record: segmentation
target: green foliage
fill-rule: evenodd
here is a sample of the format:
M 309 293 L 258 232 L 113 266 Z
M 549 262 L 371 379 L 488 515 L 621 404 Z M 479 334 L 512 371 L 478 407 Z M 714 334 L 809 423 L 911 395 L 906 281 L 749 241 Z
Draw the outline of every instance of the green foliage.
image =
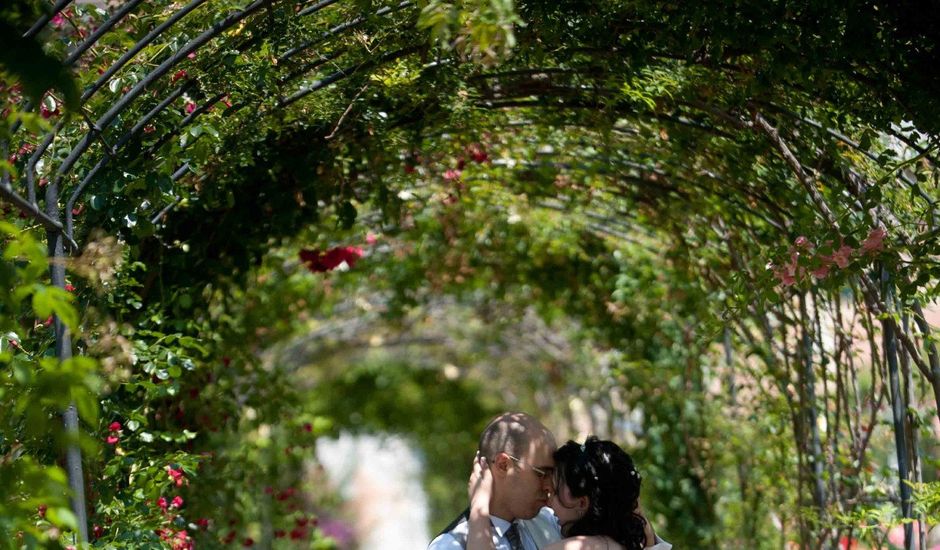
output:
M 60 455 L 68 444 L 79 443 L 64 430 L 60 415 L 70 404 L 75 403 L 81 419 L 91 425 L 96 424 L 99 412 L 97 362 L 80 356 L 60 362 L 50 347 L 52 326 L 44 320 L 54 314 L 75 328 L 78 315 L 71 295 L 48 284 L 48 262 L 45 249 L 30 230 L 0 221 L 0 243 L 3 249 L 0 271 L 0 369 L 3 374 L 0 384 L 0 467 L 0 538 L 7 547 L 59 548 L 59 534 L 76 528 L 76 521 L 68 502 L 69 489 L 65 472 L 49 458 Z M 83 447 L 89 449 L 95 446 L 83 438 Z
M 73 400 L 81 414 L 96 544 L 131 548 L 191 538 L 202 547 L 224 547 L 246 538 L 277 545 L 274 534 L 337 505 L 302 470 L 320 435 L 344 428 L 410 433 L 428 457 L 428 484 L 438 525 L 461 506 L 464 473 L 478 426 L 496 409 L 518 405 L 574 430 L 576 404 L 587 401 L 606 412 L 611 436 L 629 436 L 647 480 L 645 506 L 676 546 L 820 543 L 863 528 L 876 540 L 894 515 L 865 499 L 895 497 L 888 475 L 870 465 L 887 463 L 891 447 L 876 411 L 885 397 L 879 348 L 873 343 L 858 360 L 838 351 L 881 341 L 863 282 L 876 265 L 888 266 L 899 292 L 897 318 L 937 299 L 937 79 L 933 16 L 882 2 L 799 5 L 775 2 L 680 5 L 652 1 L 581 2 L 429 1 L 413 6 L 367 1 L 335 3 L 299 18 L 295 2 L 273 2 L 200 47 L 136 97 L 105 128 L 88 129 L 187 42 L 249 4 L 243 0 L 207 2 L 176 23 L 104 83 L 97 80 L 140 38 L 180 8 L 175 1 L 145 2 L 82 56 L 71 73 L 59 62 L 110 15 L 103 8 L 79 3 L 33 39 L 20 38 L 43 6 L 20 0 L 0 7 L 0 60 L 7 85 L 18 81 L 41 113 L 26 113 L 20 92 L 4 87 L 4 189 L 25 193 L 27 179 L 58 182 L 64 199 L 95 169 L 73 212 L 77 241 L 96 245 L 68 264 L 80 290 L 70 293 L 48 284 L 46 254 L 34 227 L 3 210 L 0 309 L 0 435 L 0 538 L 52 546 L 71 529 L 64 477 L 54 463 L 65 442 L 55 414 Z M 442 300 L 451 302 L 459 322 L 447 326 L 459 349 L 362 357 L 342 337 L 312 358 L 275 354 L 286 343 L 352 321 L 371 337 L 432 322 Z M 348 271 L 309 273 L 296 254 L 362 245 L 365 257 Z M 823 424 L 830 502 L 812 504 L 810 426 Z M 80 359 L 55 361 L 49 315 L 71 328 Z M 814 338 L 809 371 L 819 379 L 815 394 L 809 391 L 798 338 Z M 33 174 L 26 174 L 29 158 L 53 126 L 57 136 Z M 77 90 L 103 85 L 81 105 L 83 117 L 60 119 L 59 103 L 77 113 Z M 141 120 L 178 86 L 182 95 L 144 124 Z M 69 171 L 61 163 L 90 136 L 87 150 Z M 918 493 L 925 514 L 934 514 L 932 484 Z M 277 498 L 288 488 L 313 495 L 308 502 Z M 644 419 L 633 433 L 613 429 L 637 414 Z M 185 506 L 162 510 L 158 498 L 183 497 Z M 927 412 L 930 396 L 917 392 L 912 408 Z M 858 443 L 864 428 L 878 432 L 869 449 Z M 308 528 L 310 545 L 329 545 L 320 532 Z M 798 300 L 810 301 L 812 315 L 799 313 Z M 40 502 L 49 507 L 44 521 L 34 514 Z M 800 416 L 817 405 L 821 420 Z M 777 132 L 760 132 L 761 117 Z M 724 358 L 725 334 L 734 353 Z

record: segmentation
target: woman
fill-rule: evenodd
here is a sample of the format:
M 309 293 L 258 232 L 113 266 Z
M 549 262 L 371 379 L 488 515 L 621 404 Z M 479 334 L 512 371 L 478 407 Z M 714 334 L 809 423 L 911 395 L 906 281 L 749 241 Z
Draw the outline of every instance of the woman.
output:
M 554 457 L 556 468 L 556 493 L 552 495 L 550 505 L 558 519 L 564 539 L 541 550 L 640 550 L 651 547 L 660 550 L 671 548 L 667 543 L 656 544 L 652 528 L 640 512 L 638 503 L 641 479 L 629 455 L 612 442 L 589 437 L 583 445 L 570 441 L 556 451 Z M 475 465 L 469 488 L 471 500 L 469 531 L 467 550 L 494 550 L 489 510 L 492 475 L 483 457 Z

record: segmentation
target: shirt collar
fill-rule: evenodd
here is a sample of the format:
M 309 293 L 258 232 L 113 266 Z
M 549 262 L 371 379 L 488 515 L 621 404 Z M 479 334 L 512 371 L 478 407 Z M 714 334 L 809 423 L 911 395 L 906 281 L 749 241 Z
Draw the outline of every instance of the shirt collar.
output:
M 494 527 L 495 532 L 499 538 L 504 537 L 506 532 L 512 524 L 512 522 L 506 520 L 495 516 L 490 516 L 491 522 Z

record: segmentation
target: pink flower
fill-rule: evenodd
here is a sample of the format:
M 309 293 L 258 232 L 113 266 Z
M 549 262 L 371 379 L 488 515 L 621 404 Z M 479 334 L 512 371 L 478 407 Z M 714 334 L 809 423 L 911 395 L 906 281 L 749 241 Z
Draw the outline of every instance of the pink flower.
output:
M 183 70 L 181 70 L 177 72 L 171 77 L 171 83 L 174 83 L 179 80 L 187 77 L 188 75 L 187 71 Z
M 830 268 L 830 264 L 825 264 L 813 270 L 812 273 L 814 277 L 821 280 L 826 278 L 829 274 Z
M 122 428 L 122 426 L 120 422 L 114 421 L 116 422 L 112 422 L 109 426 L 109 431 L 114 432 L 120 431 Z
M 64 288 L 67 292 L 74 292 L 76 289 L 77 288 L 72 285 L 73 284 L 67 283 Z
M 186 103 L 184 107 L 184 111 L 188 114 L 190 114 L 194 112 L 196 108 L 196 104 L 194 102 L 190 101 Z
M 461 170 L 449 169 L 444 172 L 443 177 L 445 180 L 449 181 L 458 180 L 461 176 Z
M 168 506 L 168 503 L 165 497 L 160 496 L 157 501 L 157 505 L 164 511 L 166 511 Z
M 195 50 L 194 52 L 190 52 L 187 56 L 188 59 L 195 59 L 196 57 L 196 55 Z
M 40 518 L 45 519 L 47 510 L 47 506 L 44 504 L 42 504 L 37 507 L 37 512 Z
M 114 445 L 119 442 L 119 437 L 114 435 L 109 435 L 106 439 L 107 444 L 112 445 Z
M 881 251 L 884 250 L 884 245 L 883 241 L 886 236 L 886 231 L 882 228 L 873 228 L 865 240 L 861 244 L 860 251 L 864 254 Z
M 840 269 L 845 269 L 848 265 L 853 252 L 852 248 L 846 245 L 842 245 L 841 247 L 833 252 L 830 258 Z
M 795 245 L 799 248 L 810 250 L 813 248 L 813 244 L 804 236 L 798 236 L 794 242 Z
M 368 232 L 366 236 L 366 243 L 370 245 L 374 245 L 377 242 L 378 238 L 374 233 L 370 232 Z
M 65 24 L 66 20 L 64 15 L 60 12 L 52 16 L 51 22 L 55 27 L 60 28 Z
M 173 508 L 180 508 L 182 507 L 184 503 L 183 499 L 179 496 L 177 495 L 178 496 L 174 496 L 171 502 L 170 507 Z
M 795 272 L 791 266 L 787 265 L 788 266 L 776 267 L 774 270 L 774 274 L 780 283 L 785 287 L 791 286 L 796 283 Z

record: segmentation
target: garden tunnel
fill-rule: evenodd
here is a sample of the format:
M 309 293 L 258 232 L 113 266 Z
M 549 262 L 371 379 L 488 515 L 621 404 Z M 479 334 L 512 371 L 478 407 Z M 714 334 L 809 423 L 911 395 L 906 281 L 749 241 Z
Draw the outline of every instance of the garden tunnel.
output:
M 270 459 L 260 445 L 235 451 L 225 433 L 295 422 L 314 439 L 330 411 L 306 412 L 290 370 L 269 363 L 318 367 L 326 335 L 335 349 L 363 336 L 363 323 L 343 337 L 340 321 L 356 324 L 368 315 L 405 334 L 413 319 L 444 312 L 491 324 L 512 317 L 500 352 L 560 324 L 590 345 L 593 359 L 576 354 L 521 369 L 538 354 L 510 363 L 476 357 L 477 375 L 428 366 L 415 375 L 429 384 L 468 375 L 534 389 L 529 406 L 568 419 L 564 396 L 585 390 L 617 426 L 641 409 L 649 507 L 679 544 L 836 547 L 858 538 L 874 546 L 885 542 L 886 524 L 904 524 L 903 546 L 925 548 L 928 526 L 937 522 L 940 363 L 933 334 L 939 273 L 936 213 L 940 82 L 936 11 L 876 0 L 830 4 L 747 1 L 684 7 L 666 2 L 348 1 L 212 0 L 93 3 L 16 1 L 1 7 L 5 122 L 3 133 L 4 258 L 2 419 L 0 532 L 6 539 L 53 546 L 68 540 L 134 545 L 162 541 L 171 547 L 281 543 L 275 523 L 251 503 L 277 497 L 225 482 Z M 210 490 L 262 517 L 238 532 L 218 517 L 201 524 L 189 511 L 223 507 Z M 189 489 L 186 512 L 160 498 L 175 487 Z M 64 410 L 64 428 L 49 419 L 49 410 Z M 220 467 L 209 457 L 229 453 Z

